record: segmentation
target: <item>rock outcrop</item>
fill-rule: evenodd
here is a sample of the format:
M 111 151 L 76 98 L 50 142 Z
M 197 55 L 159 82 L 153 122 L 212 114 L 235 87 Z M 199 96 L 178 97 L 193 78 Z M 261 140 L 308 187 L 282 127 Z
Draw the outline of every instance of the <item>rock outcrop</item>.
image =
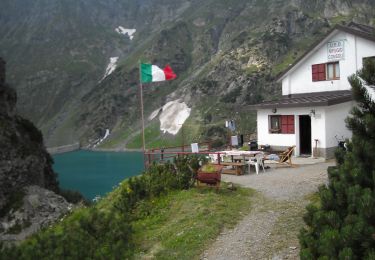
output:
M 12 211 L 17 203 L 22 200 L 23 196 L 18 195 L 31 194 L 35 188 L 31 189 L 27 187 L 35 185 L 53 191 L 58 191 L 58 184 L 56 176 L 52 168 L 52 159 L 45 149 L 41 132 L 29 121 L 17 115 L 16 110 L 16 103 L 17 99 L 16 92 L 5 83 L 5 62 L 0 57 L 0 218 L 6 218 Z M 6 226 L 6 229 L 0 225 L 0 237 L 2 231 L 12 228 L 13 223 Z M 27 214 L 27 210 L 21 214 Z M 48 196 L 44 199 L 48 200 Z
M 49 226 L 62 216 L 68 213 L 72 209 L 72 205 L 70 204 L 62 197 L 49 190 L 47 190 L 38 186 L 30 186 L 24 189 L 23 198 L 20 202 L 17 208 L 11 209 L 6 216 L 0 219 L 0 241 L 5 241 L 10 242 L 22 240 L 41 229 Z

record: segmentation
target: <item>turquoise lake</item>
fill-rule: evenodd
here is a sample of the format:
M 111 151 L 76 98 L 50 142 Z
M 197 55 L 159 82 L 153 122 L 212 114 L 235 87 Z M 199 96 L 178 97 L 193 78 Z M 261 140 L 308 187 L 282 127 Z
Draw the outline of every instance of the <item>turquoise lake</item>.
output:
M 109 192 L 123 180 L 130 177 L 138 175 L 144 170 L 143 159 L 143 154 L 140 152 L 102 152 L 80 151 L 59 154 L 52 156 L 55 162 L 53 168 L 58 174 L 59 183 L 61 188 L 66 189 L 77 190 L 81 192 L 87 199 L 91 200 L 97 195 L 103 196 Z

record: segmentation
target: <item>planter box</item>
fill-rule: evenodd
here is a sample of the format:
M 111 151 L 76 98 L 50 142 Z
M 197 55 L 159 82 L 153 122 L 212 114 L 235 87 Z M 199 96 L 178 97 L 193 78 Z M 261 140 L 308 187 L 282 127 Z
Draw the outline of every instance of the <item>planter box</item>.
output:
M 198 187 L 200 183 L 204 183 L 208 185 L 214 185 L 218 188 L 220 186 L 221 178 L 221 172 L 224 166 L 222 165 L 213 165 L 215 168 L 215 172 L 205 172 L 201 170 L 202 168 L 199 169 L 197 173 L 197 181 Z

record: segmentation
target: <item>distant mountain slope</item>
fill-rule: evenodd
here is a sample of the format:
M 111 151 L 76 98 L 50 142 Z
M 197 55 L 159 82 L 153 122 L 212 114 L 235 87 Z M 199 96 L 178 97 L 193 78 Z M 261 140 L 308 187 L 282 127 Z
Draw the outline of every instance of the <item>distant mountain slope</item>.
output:
M 137 65 L 139 60 L 148 61 L 163 66 L 168 62 L 178 75 L 178 80 L 145 87 L 146 117 L 169 101 L 180 100 L 192 108 L 191 115 L 185 125 L 188 140 L 210 137 L 222 138 L 226 135 L 221 123 L 228 118 L 242 118 L 239 127 L 244 134 L 253 131 L 256 122 L 250 113 L 236 114 L 232 107 L 255 103 L 263 99 L 279 95 L 280 90 L 274 82 L 275 76 L 292 62 L 315 40 L 320 37 L 336 23 L 354 20 L 366 24 L 374 24 L 374 6 L 371 0 L 289 1 L 272 0 L 268 1 L 214 0 L 201 1 L 193 0 L 145 0 L 101 1 L 97 0 L 59 1 L 40 1 L 5 0 L 0 11 L 0 34 L 5 36 L 0 39 L 0 51 L 10 62 L 10 82 L 20 86 L 20 111 L 40 126 L 50 146 L 60 145 L 79 140 L 85 144 L 91 143 L 103 137 L 109 128 L 111 134 L 103 144 L 104 147 L 117 147 L 129 134 L 139 130 L 138 81 Z M 180 133 L 175 137 L 158 131 L 159 123 L 157 118 L 147 122 L 149 129 L 148 140 L 150 145 L 166 145 L 182 138 Z M 119 57 L 116 68 L 110 75 L 103 79 L 110 57 Z M 118 26 L 136 30 L 132 39 L 115 31 Z M 139 145 L 139 135 L 132 142 L 134 146 Z

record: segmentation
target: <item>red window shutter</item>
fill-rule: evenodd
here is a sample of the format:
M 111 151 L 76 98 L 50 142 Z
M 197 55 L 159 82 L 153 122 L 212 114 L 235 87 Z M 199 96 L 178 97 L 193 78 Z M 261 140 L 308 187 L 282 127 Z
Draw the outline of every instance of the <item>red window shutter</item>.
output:
M 281 118 L 281 124 L 284 125 L 288 124 L 288 116 L 284 115 L 282 115 Z
M 287 134 L 288 132 L 288 125 L 282 125 L 281 129 L 281 133 L 283 134 Z
M 312 81 L 322 81 L 326 80 L 326 64 L 316 64 L 312 65 Z
M 319 64 L 318 67 L 318 72 L 321 73 L 325 73 L 326 64 Z
M 281 118 L 281 133 L 284 134 L 293 134 L 295 133 L 294 122 L 294 115 L 282 115 Z
M 288 124 L 291 125 L 291 124 L 294 125 L 294 115 L 290 115 L 289 117 L 288 115 Z
M 288 125 L 288 134 L 294 134 L 295 133 L 294 129 L 295 131 L 294 125 L 295 124 L 291 125 Z
M 313 66 L 312 64 L 312 72 L 313 74 L 318 72 L 318 64 L 314 64 Z
M 313 66 L 312 64 L 312 81 L 318 81 L 318 64 L 314 64 Z
M 326 80 L 326 64 L 319 64 L 319 74 L 318 79 L 319 81 L 323 81 Z

